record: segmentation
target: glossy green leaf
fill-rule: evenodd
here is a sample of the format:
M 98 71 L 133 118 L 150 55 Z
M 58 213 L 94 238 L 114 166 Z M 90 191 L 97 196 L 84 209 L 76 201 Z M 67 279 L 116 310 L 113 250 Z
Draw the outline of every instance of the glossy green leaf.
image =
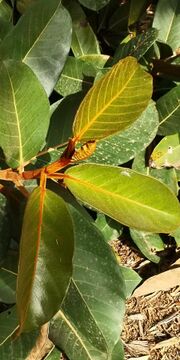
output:
M 180 206 L 174 194 L 163 184 L 157 180 L 137 173 L 130 169 L 102 165 L 90 164 L 83 164 L 68 169 L 65 173 L 65 177 L 64 181 L 66 185 L 73 194 L 85 204 L 89 205 L 111 217 L 123 224 L 143 231 L 168 233 L 179 226 L 180 222 Z
M 22 169 L 25 162 L 29 160 L 36 155 L 44 143 L 49 124 L 49 103 L 45 92 L 41 85 L 32 71 L 27 65 L 20 62 L 8 61 L 0 62 L 0 85 L 1 89 L 0 102 L 1 111 L 0 118 L 0 145 L 4 152 L 8 165 L 14 168 L 19 167 Z
M 49 95 L 52 91 L 54 86 L 64 65 L 68 53 L 70 48 L 71 38 L 71 21 L 70 16 L 66 9 L 61 4 L 61 0 L 52 0 L 50 1 L 38 0 L 31 5 L 20 19 L 17 24 L 5 38 L 0 49 L 1 58 L 5 59 L 10 58 L 16 60 L 20 60 L 28 65 L 34 72 Z
M 160 123 L 158 133 L 161 135 L 169 135 L 177 133 L 180 133 L 180 85 L 175 87 L 160 98 L 158 100 L 156 104 L 159 115 L 159 119 Z
M 159 35 L 158 39 L 168 44 L 172 47 L 173 50 L 176 50 L 180 45 L 180 40 L 179 36 L 180 30 L 180 4 L 179 0 L 159 0 L 156 9 L 153 23 L 153 27 L 157 28 L 159 31 Z
M 106 216 L 104 214 L 98 213 L 97 216 L 97 220 L 96 218 L 95 224 L 101 232 L 103 234 L 104 238 L 107 242 L 114 240 L 116 240 L 122 233 L 123 226 L 119 223 L 114 220 L 113 219 Z
M 0 15 L 0 42 L 2 41 L 7 34 L 11 29 L 12 28 L 12 24 L 7 20 L 6 21 L 3 17 L 2 18 L 0 13 Z
M 56 91 L 63 96 L 66 96 L 75 93 L 84 89 L 85 90 L 89 90 L 93 83 L 93 78 L 95 77 L 96 73 L 96 72 L 92 65 L 88 64 L 81 60 L 77 58 L 71 57 L 69 56 L 63 70 L 59 79 L 55 87 Z
M 121 359 L 123 360 L 124 358 L 124 350 L 123 345 L 121 340 L 119 338 L 119 340 L 116 344 L 113 350 L 111 355 L 109 356 L 109 360 L 121 360 Z
M 32 332 L 29 334 L 23 334 L 15 341 L 14 339 L 10 339 L 3 344 L 0 348 L 0 358 L 3 360 L 5 359 L 10 360 L 26 360 L 36 342 L 37 336 L 38 336 L 38 332 Z
M 0 194 L 0 263 L 3 261 L 5 256 L 7 252 L 11 237 L 10 214 L 9 204 L 7 199 L 1 192 Z
M 153 151 L 151 155 L 151 166 L 155 168 L 170 167 L 180 168 L 180 135 L 178 134 L 173 134 L 175 135 L 170 135 L 163 138 L 158 144 Z
M 49 190 L 42 192 L 39 187 L 30 195 L 25 213 L 22 231 L 19 268 L 17 287 L 17 306 L 20 324 L 20 331 L 33 329 L 40 326 L 49 320 L 57 311 L 62 301 L 68 286 L 72 271 L 73 239 L 73 232 L 71 219 L 66 206 L 63 200 L 55 194 Z
M 71 16 L 72 20 L 73 29 L 71 47 L 75 57 L 77 57 L 88 54 L 100 54 L 100 51 L 99 44 L 95 35 L 89 23 L 83 10 L 76 0 L 68 0 L 65 5 L 67 8 Z
M 134 291 L 137 286 L 141 281 L 142 280 L 140 276 L 135 271 L 128 267 L 122 266 L 121 267 L 120 266 L 121 270 L 125 283 L 126 287 L 126 296 L 127 298 L 131 296 L 133 291 Z
M 16 276 L 18 275 L 8 270 L 4 267 L 0 269 L 0 302 L 2 302 L 8 304 L 12 304 L 16 302 L 16 293 L 15 295 L 16 289 Z
M 113 64 L 117 63 L 119 60 L 124 58 L 128 56 L 132 56 L 139 60 L 147 51 L 154 43 L 158 36 L 158 30 L 153 28 L 151 28 L 144 32 L 131 39 L 126 43 L 122 44 L 119 45 L 116 50 L 114 56 L 112 63 Z
M 124 307 L 125 291 L 123 279 L 121 275 L 121 270 L 110 248 L 106 243 L 102 235 L 95 226 L 93 222 L 85 212 L 76 208 L 71 204 L 69 207 L 73 221 L 75 238 L 75 252 L 73 260 L 73 278 L 70 287 L 62 305 L 61 311 L 56 315 L 51 322 L 50 331 L 50 337 L 53 342 L 64 351 L 71 360 L 103 359 L 107 359 L 107 354 L 111 352 L 119 337 L 122 326 L 122 319 L 124 312 Z
M 84 6 L 92 10 L 97 11 L 104 7 L 105 6 L 111 1 L 109 0 L 79 0 L 80 3 Z
M 92 139 L 101 139 L 122 130 L 134 122 L 146 108 L 151 97 L 152 89 L 152 81 L 151 76 L 142 70 L 136 59 L 128 57 L 112 67 L 112 69 L 91 88 L 85 97 L 78 110 L 76 115 L 73 129 L 74 135 L 78 140 L 85 141 Z
M 10 336 L 14 333 L 18 326 L 18 322 L 17 315 L 16 306 L 14 306 L 5 311 L 0 313 L 0 357 L 1 355 L 2 345 L 7 341 Z
M 157 263 L 160 261 L 160 257 L 156 254 L 159 250 L 160 251 L 164 250 L 164 245 L 163 241 L 159 235 L 157 234 L 153 234 L 136 230 L 134 229 L 130 229 L 130 234 L 133 240 L 144 256 L 151 261 L 155 263 Z
M 118 133 L 100 141 L 97 143 L 96 150 L 86 161 L 88 162 L 103 163 L 113 165 L 117 165 L 122 164 L 130 160 L 135 157 L 137 153 L 138 153 L 147 147 L 152 141 L 156 135 L 158 128 L 159 123 L 158 114 L 154 103 L 152 101 L 136 121 L 128 128 Z

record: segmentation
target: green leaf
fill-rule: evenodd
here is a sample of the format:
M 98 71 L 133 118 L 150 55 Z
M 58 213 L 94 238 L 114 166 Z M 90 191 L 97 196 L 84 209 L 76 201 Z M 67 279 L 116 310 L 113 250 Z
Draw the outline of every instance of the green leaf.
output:
M 70 16 L 66 9 L 61 4 L 61 0 L 52 0 L 50 1 L 38 0 L 31 5 L 20 19 L 15 27 L 8 34 L 5 38 L 0 48 L 1 58 L 5 59 L 10 58 L 16 60 L 20 60 L 28 65 L 34 72 L 45 89 L 48 95 L 52 92 L 54 86 L 58 79 L 60 73 L 63 68 L 66 58 L 70 48 L 71 38 L 71 21 Z
M 158 144 L 153 151 L 151 155 L 151 166 L 155 168 L 170 167 L 180 168 L 180 135 L 178 134 L 173 134 L 175 135 L 170 135 L 163 138 Z
M 72 20 L 73 30 L 72 37 L 71 48 L 75 57 L 77 57 L 88 54 L 100 54 L 100 51 L 99 44 L 95 35 L 89 23 L 88 22 L 85 14 L 78 2 L 74 0 L 69 0 L 65 5 L 67 8 L 71 16 Z
M 140 276 L 135 271 L 128 267 L 121 266 L 121 271 L 125 282 L 126 288 L 126 296 L 127 298 L 131 296 L 134 290 L 141 281 L 142 280 Z
M 97 11 L 104 7 L 105 6 L 111 1 L 109 0 L 79 0 L 80 3 L 84 6 L 92 10 Z
M 160 123 L 159 127 L 158 134 L 163 135 L 170 135 L 176 133 L 180 133 L 180 85 L 174 88 L 168 92 L 163 96 L 159 98 L 156 104 L 159 115 L 159 119 Z
M 14 306 L 5 311 L 0 313 L 0 356 L 2 353 L 2 346 L 13 333 L 14 333 L 18 326 L 18 322 L 17 315 L 16 306 Z M 3 359 L 2 356 L 1 359 Z M 9 359 L 9 357 L 6 358 Z
M 157 28 L 159 31 L 159 35 L 158 39 L 168 44 L 172 47 L 173 50 L 176 50 L 180 45 L 180 40 L 179 36 L 180 30 L 180 4 L 179 0 L 159 0 L 157 6 L 155 13 L 153 24 L 153 27 Z
M 180 227 L 178 228 L 173 232 L 170 234 L 170 235 L 174 237 L 178 248 L 179 246 L 180 248 Z
M 12 233 L 11 232 L 10 212 L 9 205 L 7 198 L 1 193 L 0 194 L 0 263 L 3 261 L 7 252 L 8 248 Z
M 0 357 L 1 359 L 14 360 L 25 360 L 31 351 L 34 346 L 35 345 L 38 334 L 37 332 L 34 332 L 30 334 L 23 334 L 15 340 L 14 339 L 10 339 L 3 344 L 0 348 Z
M 107 354 L 111 352 L 119 337 L 122 326 L 122 319 L 124 312 L 124 293 L 125 289 L 120 267 L 119 266 L 110 247 L 106 243 L 102 235 L 96 227 L 91 219 L 83 209 L 79 210 L 79 206 L 75 208 L 70 200 L 69 208 L 72 216 L 75 238 L 75 251 L 73 261 L 73 278 L 69 289 L 62 305 L 61 310 L 51 321 L 50 332 L 50 337 L 53 342 L 64 351 L 71 360 L 100 359 L 107 359 Z
M 89 90 L 93 83 L 93 78 L 95 77 L 96 73 L 96 72 L 92 65 L 89 64 L 79 59 L 72 57 L 69 56 L 59 79 L 55 87 L 56 91 L 63 96 L 66 96 L 77 92 L 83 90 Z
M 12 304 L 16 302 L 16 293 L 15 295 L 16 289 L 16 278 L 17 274 L 13 273 L 14 272 L 9 271 L 5 268 L 1 268 L 0 271 L 0 302 L 2 302 L 8 304 Z
M 12 9 L 9 5 L 5 0 L 1 0 L 0 3 L 0 17 L 5 20 L 10 22 L 12 18 Z
M 163 184 L 157 180 L 137 173 L 130 169 L 102 165 L 90 164 L 83 164 L 68 169 L 65 173 L 64 181 L 66 185 L 73 194 L 85 204 L 89 205 L 111 217 L 123 224 L 143 231 L 152 232 L 158 232 L 167 233 L 178 227 L 180 223 L 180 209 L 178 201 L 172 192 Z
M 22 14 L 24 13 L 29 5 L 34 2 L 38 0 L 16 0 L 16 6 L 18 11 Z
M 158 114 L 154 103 L 152 101 L 136 121 L 128 128 L 118 133 L 100 141 L 97 143 L 96 150 L 86 161 L 88 162 L 103 163 L 113 165 L 117 165 L 122 164 L 130 160 L 135 157 L 137 153 L 138 153 L 147 147 L 152 141 L 156 135 L 158 128 L 159 123 Z
M 130 233 L 133 240 L 144 256 L 154 263 L 159 263 L 160 259 L 160 257 L 156 254 L 159 250 L 160 251 L 164 250 L 164 244 L 161 238 L 158 234 L 153 234 L 145 232 L 134 230 L 136 229 L 130 229 Z
M 103 234 L 104 238 L 107 242 L 114 240 L 116 240 L 122 233 L 122 229 L 123 229 L 122 225 L 117 222 L 111 218 L 108 217 L 103 214 L 99 213 L 97 215 L 97 220 L 96 218 L 95 224 L 101 232 Z
M 119 339 L 114 348 L 111 355 L 110 354 L 109 360 L 123 360 L 124 358 L 124 350 L 123 345 L 121 340 Z
M 71 219 L 66 206 L 63 200 L 55 194 L 49 190 L 42 192 L 38 187 L 30 196 L 26 207 L 22 231 L 18 279 L 17 284 L 17 306 L 20 323 L 20 331 L 33 329 L 40 326 L 49 320 L 57 311 L 62 301 L 68 286 L 72 271 L 73 239 L 73 232 Z
M 85 97 L 78 110 L 75 119 L 73 130 L 75 136 L 77 140 L 86 141 L 92 139 L 100 139 L 122 130 L 134 122 L 146 108 L 151 97 L 152 89 L 152 81 L 151 76 L 143 71 L 135 59 L 131 57 L 127 57 L 126 59 L 121 60 L 118 64 L 114 65 L 112 69 L 92 87 Z
M 127 43 L 121 44 L 118 46 L 115 52 L 112 64 L 113 66 L 118 61 L 128 56 L 134 56 L 138 61 L 154 43 L 158 36 L 158 32 L 157 29 L 151 28 L 145 32 L 138 35 L 129 40 Z
M 128 26 L 130 26 L 137 22 L 139 19 L 139 18 L 145 10 L 147 8 L 148 4 L 151 1 L 147 0 L 139 0 L 138 2 L 135 0 L 131 0 L 130 3 L 130 9 L 128 22 Z
M 0 144 L 5 154 L 8 165 L 14 168 L 19 167 L 22 169 L 25 162 L 29 160 L 36 155 L 44 143 L 49 124 L 49 103 L 44 90 L 31 69 L 23 63 L 9 60 L 0 63 L 0 84 L 1 88 L 0 103 L 1 112 L 0 117 Z

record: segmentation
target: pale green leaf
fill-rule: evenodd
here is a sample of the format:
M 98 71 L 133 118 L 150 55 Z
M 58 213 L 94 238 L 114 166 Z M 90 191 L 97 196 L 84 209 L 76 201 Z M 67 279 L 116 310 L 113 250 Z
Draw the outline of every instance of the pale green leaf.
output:
M 14 168 L 17 167 L 23 168 L 24 163 L 36 155 L 44 143 L 49 124 L 49 102 L 45 92 L 41 85 L 32 71 L 25 63 L 8 60 L 0 63 L 0 85 L 1 89 L 0 100 L 0 106 L 1 110 L 0 117 L 0 145 L 4 152 L 8 165 Z
M 178 248 L 179 246 L 180 248 L 180 227 L 178 228 L 173 232 L 170 234 L 170 235 L 174 237 Z
M 36 1 L 28 7 L 26 12 L 19 20 L 15 27 L 8 34 L 5 38 L 0 48 L 1 58 L 8 59 L 20 60 L 28 65 L 33 70 L 45 89 L 48 95 L 52 92 L 54 86 L 57 81 L 64 64 L 70 48 L 71 38 L 71 21 L 70 16 L 66 9 L 61 4 L 61 0 L 53 0 L 49 1 L 40 0 Z
M 130 169 L 102 165 L 90 164 L 84 164 L 67 169 L 64 180 L 66 185 L 73 194 L 75 196 L 85 204 L 89 205 L 111 217 L 123 224 L 143 231 L 152 232 L 158 232 L 167 233 L 177 228 L 180 223 L 180 207 L 176 198 L 169 188 L 157 180 L 153 178 L 139 174 Z
M 173 134 L 175 135 L 170 135 L 163 138 L 158 144 L 153 151 L 151 155 L 151 166 L 155 168 L 170 167 L 179 168 L 180 166 L 180 135 L 178 134 Z
M 50 190 L 43 192 L 38 188 L 30 195 L 25 212 L 21 238 L 19 267 L 17 283 L 17 306 L 20 325 L 20 331 L 25 330 L 31 330 L 42 325 L 49 320 L 57 311 L 64 297 L 72 273 L 73 237 L 73 232 L 71 219 L 65 203 L 62 199 Z
M 114 240 L 116 240 L 122 233 L 123 226 L 119 223 L 114 220 L 113 219 L 106 216 L 104 214 L 98 213 L 97 216 L 95 223 L 95 224 L 101 232 L 103 234 L 104 238 L 107 242 Z
M 180 39 L 179 35 L 180 31 L 180 4 L 179 0 L 159 0 L 156 9 L 153 23 L 153 27 L 157 28 L 159 30 L 159 34 L 158 38 L 159 40 L 164 42 L 171 46 L 173 50 L 176 50 L 180 45 Z
M 160 121 L 158 133 L 161 135 L 170 135 L 176 133 L 180 133 L 180 85 L 178 85 L 163 96 L 159 98 L 156 104 L 159 115 L 159 121 Z
M 141 281 L 142 280 L 140 276 L 133 270 L 130 267 L 120 266 L 123 277 L 125 282 L 126 288 L 126 296 L 127 298 L 131 296 L 134 290 Z
M 136 230 L 134 229 L 130 229 L 130 234 L 133 240 L 144 256 L 154 263 L 158 263 L 160 261 L 160 257 L 156 254 L 159 250 L 160 251 L 164 250 L 164 245 L 163 241 L 159 235 L 157 234 L 153 234 Z
M 142 70 L 136 59 L 128 57 L 112 67 L 112 69 L 91 88 L 85 97 L 78 110 L 76 115 L 73 129 L 74 135 L 77 140 L 86 141 L 92 139 L 100 139 L 108 136 L 122 130 L 132 124 L 140 115 L 147 106 L 151 97 L 152 89 L 152 81 L 151 76 Z

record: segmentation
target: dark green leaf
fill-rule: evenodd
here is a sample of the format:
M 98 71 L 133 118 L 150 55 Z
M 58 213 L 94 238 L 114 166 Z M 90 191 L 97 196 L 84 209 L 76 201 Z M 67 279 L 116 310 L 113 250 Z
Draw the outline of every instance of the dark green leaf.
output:
M 174 88 L 168 92 L 158 100 L 156 104 L 159 115 L 159 119 L 160 123 L 158 133 L 161 135 L 169 135 L 177 133 L 180 133 L 180 85 Z
M 10 271 L 3 267 L 3 268 L 0 269 L 0 302 L 2 302 L 8 304 L 12 304 L 16 302 L 16 293 L 15 295 L 16 287 L 16 278 L 17 274 Z
M 106 5 L 111 1 L 109 0 L 79 0 L 80 3 L 84 6 L 92 10 L 97 11 L 104 7 Z
M 127 129 L 100 141 L 97 144 L 96 150 L 91 157 L 90 157 L 85 161 L 89 162 L 102 163 L 113 165 L 117 165 L 122 164 L 130 160 L 135 157 L 137 153 L 138 153 L 147 147 L 152 141 L 156 135 L 159 123 L 157 111 L 155 105 L 152 101 L 149 105 L 139 118 Z
M 77 57 L 88 54 L 100 54 L 100 51 L 99 44 L 93 31 L 88 21 L 84 12 L 78 2 L 74 0 L 68 0 L 67 4 L 65 4 L 72 18 L 73 29 L 71 47 L 75 57 Z
M 0 314 L 0 358 L 3 359 L 3 357 L 1 357 L 2 352 L 2 346 L 13 333 L 14 333 L 18 326 L 18 322 L 17 315 L 16 306 L 14 306 L 1 313 Z M 9 359 L 9 357 L 5 357 L 8 359 Z
M 150 2 L 149 0 L 139 0 L 138 2 L 135 0 L 131 0 L 130 3 L 130 9 L 128 22 L 128 26 L 130 26 L 137 22 L 142 14 L 145 10 Z
M 158 33 L 157 29 L 151 28 L 146 31 L 147 32 L 142 33 L 131 39 L 126 43 L 122 44 L 119 45 L 116 50 L 114 56 L 112 63 L 113 64 L 117 63 L 119 60 L 124 58 L 128 56 L 133 56 L 139 60 L 147 51 L 153 44 L 157 38 L 158 34 Z
M 168 233 L 176 229 L 180 224 L 180 208 L 178 200 L 166 185 L 151 177 L 145 176 L 135 172 L 131 169 L 118 167 L 93 164 L 82 164 L 68 169 L 65 173 L 64 181 L 66 185 L 74 195 L 85 204 L 89 205 L 111 217 L 123 224 L 143 231 Z
M 25 212 L 21 241 L 19 269 L 17 285 L 17 306 L 20 323 L 20 331 L 33 329 L 40 326 L 49 320 L 57 311 L 64 297 L 72 272 L 73 238 L 73 232 L 71 219 L 65 203 L 61 198 L 49 190 L 42 192 L 39 187 L 30 195 Z
M 71 38 L 71 20 L 68 12 L 61 4 L 61 0 L 53 0 L 49 1 L 39 0 L 29 6 L 25 14 L 20 19 L 12 31 L 7 35 L 2 44 L 0 49 L 1 57 L 5 59 L 9 58 L 23 61 L 25 63 L 32 69 L 49 95 L 52 91 L 54 86 L 64 65 L 68 53 L 70 48 Z
M 9 244 L 11 237 L 10 217 L 9 206 L 7 198 L 1 193 L 0 194 L 0 263 L 3 261 L 8 249 Z
M 8 165 L 14 168 L 18 167 L 22 170 L 25 162 L 29 160 L 36 155 L 44 143 L 49 124 L 49 104 L 48 99 L 44 90 L 31 69 L 25 64 L 11 60 L 9 61 L 0 62 L 0 86 L 1 88 L 0 103 L 1 112 L 0 117 L 0 144 L 3 149 Z
M 160 261 L 160 257 L 156 254 L 159 250 L 160 251 L 164 250 L 164 244 L 161 238 L 158 234 L 153 234 L 135 230 L 136 229 L 130 229 L 130 233 L 133 240 L 137 246 L 146 258 L 155 263 L 157 263 Z
M 44 360 L 47 360 L 45 359 L 50 360 L 60 360 L 61 358 L 61 352 L 56 348 L 54 348 L 53 351 L 52 351 L 46 356 Z
M 176 50 L 180 45 L 180 39 L 179 35 L 180 31 L 180 4 L 179 0 L 159 0 L 157 6 L 155 13 L 153 24 L 153 27 L 157 28 L 159 30 L 159 34 L 158 39 L 168 44 L 172 47 L 173 50 Z
M 0 348 L 0 358 L 3 360 L 5 359 L 10 360 L 25 360 L 30 353 L 32 349 L 35 344 L 38 334 L 37 331 L 29 334 L 23 334 L 15 341 L 14 339 L 10 339 L 3 344 Z

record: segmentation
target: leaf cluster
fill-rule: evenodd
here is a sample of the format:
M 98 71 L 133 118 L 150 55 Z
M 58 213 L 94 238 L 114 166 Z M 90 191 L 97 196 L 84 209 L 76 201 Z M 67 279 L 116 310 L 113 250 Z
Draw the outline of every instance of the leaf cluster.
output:
M 180 157 L 179 58 L 180 4 L 178 0 L 141 1 L 95 0 L 24 0 L 10 1 L 0 0 L 0 219 L 0 309 L 0 359 L 26 359 L 32 351 L 37 351 L 40 332 L 48 322 L 48 335 L 52 344 L 45 354 L 48 360 L 59 358 L 62 350 L 70 360 L 123 360 L 123 348 L 120 340 L 126 299 L 141 280 L 134 270 L 121 267 L 109 242 L 127 232 L 144 256 L 156 264 L 160 261 L 159 253 L 165 249 L 165 240 L 171 239 L 179 247 L 180 209 L 178 198 Z

